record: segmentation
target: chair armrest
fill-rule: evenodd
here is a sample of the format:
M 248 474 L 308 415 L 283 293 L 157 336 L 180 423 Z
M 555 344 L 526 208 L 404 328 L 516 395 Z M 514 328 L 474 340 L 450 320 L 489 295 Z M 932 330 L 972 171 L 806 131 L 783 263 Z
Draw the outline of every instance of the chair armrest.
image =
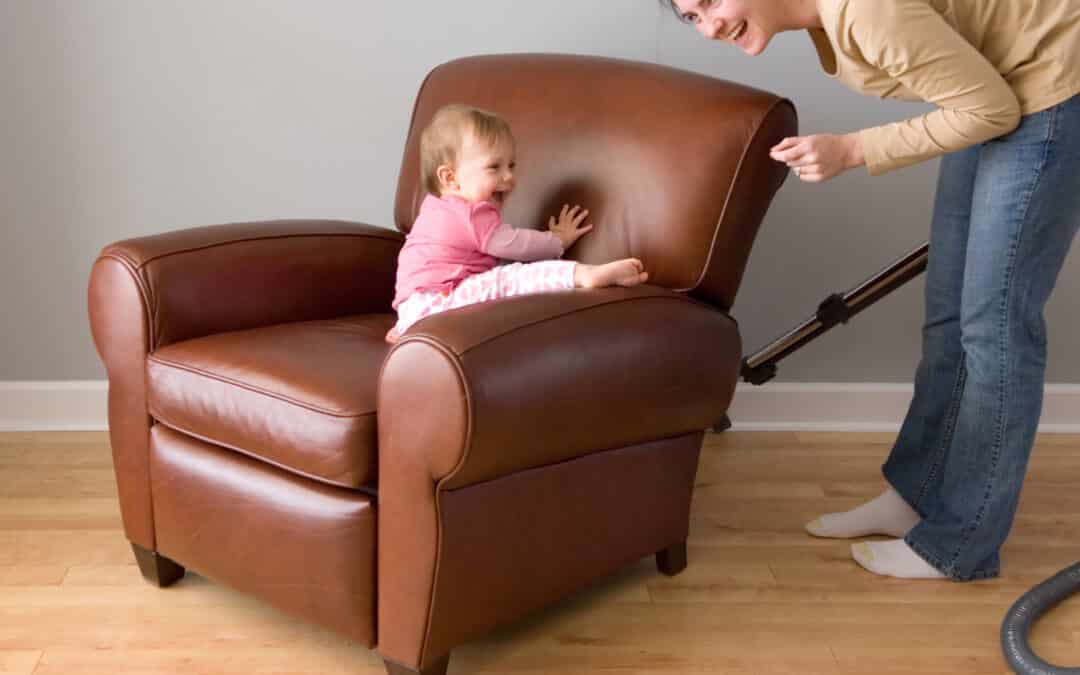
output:
M 444 551 L 445 524 L 441 504 L 449 493 L 499 477 L 604 451 L 702 431 L 722 416 L 731 401 L 742 357 L 738 328 L 728 314 L 661 287 L 643 286 L 630 289 L 606 289 L 523 296 L 449 311 L 418 321 L 389 353 L 380 376 L 378 398 L 379 478 L 378 577 L 379 649 L 385 657 L 416 667 L 430 665 L 446 645 L 429 649 L 439 565 Z
M 101 266 L 121 266 L 137 287 L 148 318 L 150 352 L 168 344 L 205 335 L 293 321 L 324 319 L 350 314 L 391 312 L 397 256 L 405 238 L 400 233 L 366 224 L 342 221 L 305 221 L 293 220 L 230 224 L 188 229 L 118 242 L 106 247 L 100 254 L 91 277 L 91 285 L 118 277 L 115 273 L 100 273 Z M 90 295 L 108 300 L 108 288 Z
M 734 393 L 742 348 L 736 324 L 727 314 L 674 292 L 650 285 L 631 289 L 609 289 L 533 295 L 472 306 L 433 316 L 417 323 L 390 353 L 381 373 L 378 402 L 380 467 L 388 466 L 389 457 L 416 455 L 411 461 L 424 465 L 441 489 L 455 489 L 519 471 L 563 461 L 595 452 L 703 430 L 716 422 L 726 410 Z
M 178 231 L 119 242 L 106 247 L 94 263 L 89 280 L 88 305 L 92 336 L 109 378 L 109 426 L 125 533 L 131 541 L 152 551 L 155 547 L 147 457 L 151 420 L 146 406 L 145 363 L 147 354 L 170 343 L 209 334 L 290 321 L 313 320 L 350 314 L 391 311 L 397 255 L 404 239 L 400 233 L 364 224 L 335 221 L 275 221 L 212 226 Z

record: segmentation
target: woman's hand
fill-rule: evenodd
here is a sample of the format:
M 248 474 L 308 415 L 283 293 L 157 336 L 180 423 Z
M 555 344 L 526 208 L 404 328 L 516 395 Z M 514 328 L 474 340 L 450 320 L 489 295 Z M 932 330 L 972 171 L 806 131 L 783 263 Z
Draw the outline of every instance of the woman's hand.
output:
M 548 229 L 562 241 L 564 251 L 568 250 L 578 239 L 592 229 L 593 225 L 580 226 L 587 216 L 589 212 L 577 205 L 571 207 L 565 203 L 557 220 L 554 216 L 549 219 Z
M 776 145 L 770 151 L 770 155 L 774 160 L 783 162 L 792 168 L 798 178 L 806 182 L 817 183 L 828 180 L 845 171 L 862 165 L 864 161 L 861 144 L 857 133 L 842 135 L 833 135 L 827 134 L 786 138 Z

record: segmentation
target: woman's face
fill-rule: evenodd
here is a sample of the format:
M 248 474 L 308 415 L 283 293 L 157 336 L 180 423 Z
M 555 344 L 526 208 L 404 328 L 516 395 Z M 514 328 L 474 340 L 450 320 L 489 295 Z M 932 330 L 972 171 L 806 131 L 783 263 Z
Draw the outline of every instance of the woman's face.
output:
M 765 49 L 772 38 L 779 30 L 775 15 L 776 3 L 771 0 L 671 0 L 684 21 L 692 25 L 706 38 L 731 43 L 750 55 L 757 55 Z

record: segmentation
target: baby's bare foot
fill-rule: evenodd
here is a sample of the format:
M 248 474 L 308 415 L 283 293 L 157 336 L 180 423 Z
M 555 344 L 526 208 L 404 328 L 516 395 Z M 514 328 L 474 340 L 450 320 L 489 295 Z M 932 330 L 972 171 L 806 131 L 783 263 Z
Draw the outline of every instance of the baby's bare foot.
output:
M 613 286 L 631 287 L 643 283 L 648 279 L 648 275 L 644 270 L 643 262 L 634 258 L 628 258 L 597 266 L 578 264 L 576 271 L 576 276 L 577 285 L 584 288 L 597 288 Z

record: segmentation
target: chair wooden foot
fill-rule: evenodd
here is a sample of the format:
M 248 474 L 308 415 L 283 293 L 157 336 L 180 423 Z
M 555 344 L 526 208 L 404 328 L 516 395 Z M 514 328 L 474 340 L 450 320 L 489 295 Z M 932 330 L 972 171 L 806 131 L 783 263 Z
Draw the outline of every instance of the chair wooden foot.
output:
M 435 663 L 421 670 L 414 669 L 392 662 L 388 660 L 384 660 L 388 675 L 446 675 L 449 663 L 449 654 L 447 656 Z
M 724 414 L 711 428 L 711 430 L 716 433 L 721 433 L 731 428 L 732 424 L 731 420 L 727 414 Z
M 170 586 L 184 576 L 185 568 L 170 559 L 163 556 L 154 551 L 148 550 L 136 544 L 131 545 L 142 576 L 148 581 L 162 588 Z
M 660 572 L 668 576 L 675 576 L 684 570 L 687 566 L 687 549 L 686 542 L 683 541 L 660 551 L 655 554 L 657 567 Z

